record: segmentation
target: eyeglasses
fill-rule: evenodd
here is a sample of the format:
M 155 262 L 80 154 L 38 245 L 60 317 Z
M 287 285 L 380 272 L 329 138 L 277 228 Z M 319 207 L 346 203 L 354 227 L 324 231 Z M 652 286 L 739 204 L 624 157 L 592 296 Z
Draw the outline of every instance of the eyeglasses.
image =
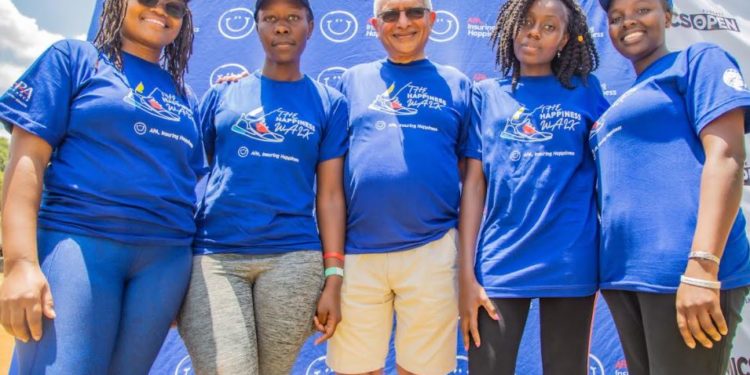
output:
M 161 0 L 138 0 L 139 4 L 151 8 L 156 7 L 159 3 L 163 3 L 162 7 L 167 15 L 174 18 L 179 19 L 183 18 L 186 15 L 188 11 L 187 5 L 181 1 L 172 1 L 164 2 Z
M 400 17 L 401 12 L 405 13 L 408 19 L 413 20 L 417 20 L 423 18 L 430 9 L 422 7 L 415 7 L 411 8 L 407 8 L 402 10 L 394 9 L 385 11 L 378 14 L 377 17 L 384 22 L 389 23 L 393 23 L 398 21 Z

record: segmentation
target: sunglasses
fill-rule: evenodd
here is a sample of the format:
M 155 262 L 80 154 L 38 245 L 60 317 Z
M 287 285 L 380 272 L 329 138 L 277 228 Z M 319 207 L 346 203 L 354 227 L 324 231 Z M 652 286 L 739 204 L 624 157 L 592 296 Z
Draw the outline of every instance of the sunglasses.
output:
M 422 7 L 414 7 L 412 8 L 407 8 L 403 10 L 399 10 L 395 9 L 385 11 L 378 14 L 377 17 L 384 22 L 389 23 L 393 23 L 398 21 L 400 17 L 401 12 L 405 13 L 408 19 L 413 20 L 417 20 L 423 18 L 430 9 Z
M 170 1 L 166 2 L 163 2 L 163 8 L 166 14 L 173 18 L 180 19 L 186 15 L 188 11 L 187 5 L 181 1 Z M 162 0 L 138 0 L 139 4 L 151 8 L 156 7 L 160 3 L 162 3 Z

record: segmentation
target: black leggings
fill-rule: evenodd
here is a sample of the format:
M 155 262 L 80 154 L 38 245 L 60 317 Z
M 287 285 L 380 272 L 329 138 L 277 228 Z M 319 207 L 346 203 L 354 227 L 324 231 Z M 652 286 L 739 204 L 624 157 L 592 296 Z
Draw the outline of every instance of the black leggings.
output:
M 697 342 L 695 349 L 689 349 L 685 344 L 679 332 L 676 321 L 675 294 L 662 294 L 609 290 L 602 291 L 614 319 L 626 359 L 629 375 L 656 375 L 669 374 L 692 375 L 721 375 L 725 374 L 735 332 L 738 324 L 741 320 L 741 311 L 748 293 L 748 287 L 734 289 L 720 292 L 720 305 L 730 332 L 720 342 L 715 342 L 712 349 L 707 349 Z
M 543 373 L 547 375 L 584 375 L 588 373 L 589 340 L 595 299 L 595 295 L 586 297 L 574 298 L 540 298 L 540 324 Z M 492 320 L 483 308 L 479 308 L 478 324 L 482 345 L 478 348 L 470 344 L 469 355 L 469 374 L 514 375 L 517 356 L 529 310 L 531 298 L 501 298 L 492 300 L 500 317 L 499 321 Z

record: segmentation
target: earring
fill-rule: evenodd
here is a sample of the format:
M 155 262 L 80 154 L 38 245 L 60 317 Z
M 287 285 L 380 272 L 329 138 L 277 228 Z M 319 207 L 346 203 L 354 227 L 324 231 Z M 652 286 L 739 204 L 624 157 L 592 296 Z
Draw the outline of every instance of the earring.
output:
M 561 50 L 558 50 L 556 55 L 558 59 L 561 58 Z

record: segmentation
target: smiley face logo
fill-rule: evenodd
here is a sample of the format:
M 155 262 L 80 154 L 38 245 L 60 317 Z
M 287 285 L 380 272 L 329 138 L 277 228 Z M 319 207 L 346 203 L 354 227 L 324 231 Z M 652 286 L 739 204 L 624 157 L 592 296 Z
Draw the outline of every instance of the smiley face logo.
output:
M 220 66 L 214 69 L 210 76 L 209 82 L 209 86 L 210 86 L 216 83 L 218 79 L 228 75 L 237 75 L 245 73 L 249 73 L 247 69 L 243 66 L 239 64 L 233 63 L 229 63 Z
M 355 16 L 351 13 L 340 10 L 332 11 L 324 15 L 319 23 L 321 31 L 325 38 L 335 43 L 343 43 L 353 39 L 358 30 L 358 22 Z
M 254 14 L 249 9 L 240 7 L 228 10 L 219 17 L 218 24 L 219 31 L 225 38 L 233 40 L 241 39 L 246 37 L 252 33 L 255 27 Z
M 447 11 L 439 10 L 441 11 L 436 11 L 436 17 L 430 37 L 431 40 L 437 42 L 447 42 L 456 38 L 459 32 L 460 27 L 458 18 L 453 14 Z
M 142 122 L 138 122 L 134 124 L 134 130 L 136 134 L 140 135 L 144 135 L 147 131 L 148 130 L 146 124 Z
M 385 129 L 386 127 L 386 123 L 383 121 L 377 121 L 375 125 L 375 127 L 376 129 L 381 131 Z
M 188 354 L 179 362 L 175 369 L 174 375 L 194 375 L 194 372 L 192 368 L 192 363 L 190 358 Z
M 330 87 L 336 88 L 341 80 L 342 75 L 346 70 L 346 68 L 340 67 L 330 67 L 320 72 L 320 73 L 317 77 L 317 81 Z
M 605 370 L 603 364 L 599 358 L 592 354 L 589 354 L 589 367 L 588 374 L 591 375 L 603 375 L 605 374 Z
M 306 370 L 305 375 L 320 375 L 333 374 L 334 372 L 327 366 L 325 362 L 326 356 L 321 356 L 311 362 L 308 366 Z

